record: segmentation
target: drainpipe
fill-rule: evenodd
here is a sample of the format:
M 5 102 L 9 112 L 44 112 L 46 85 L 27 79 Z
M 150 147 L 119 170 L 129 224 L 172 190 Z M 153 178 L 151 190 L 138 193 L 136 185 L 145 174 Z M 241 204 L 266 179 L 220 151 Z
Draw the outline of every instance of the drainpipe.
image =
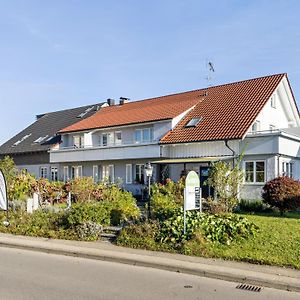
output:
M 228 140 L 225 140 L 225 146 L 232 152 L 233 158 L 233 169 L 235 166 L 235 157 L 236 153 L 235 152 L 228 144 Z

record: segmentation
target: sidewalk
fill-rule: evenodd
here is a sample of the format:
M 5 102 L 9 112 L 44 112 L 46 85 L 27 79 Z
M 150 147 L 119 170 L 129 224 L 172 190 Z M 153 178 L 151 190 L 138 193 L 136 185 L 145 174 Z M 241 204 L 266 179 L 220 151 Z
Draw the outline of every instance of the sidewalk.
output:
M 56 240 L 12 235 L 0 233 L 0 246 L 18 248 L 55 254 L 59 254 L 100 260 L 154 268 L 195 275 L 231 281 L 251 284 L 255 285 L 300 292 L 300 271 L 284 268 L 258 265 L 227 261 L 216 259 L 210 259 L 158 252 L 119 247 L 106 242 L 84 242 L 78 241 Z

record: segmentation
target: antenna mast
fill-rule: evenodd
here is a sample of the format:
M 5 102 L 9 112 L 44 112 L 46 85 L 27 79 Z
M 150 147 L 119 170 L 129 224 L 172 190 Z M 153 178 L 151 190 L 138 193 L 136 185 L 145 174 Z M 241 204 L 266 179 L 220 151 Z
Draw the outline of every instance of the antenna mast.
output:
M 214 65 L 211 59 L 206 59 L 206 64 L 207 74 L 206 79 L 207 83 L 207 87 L 208 87 L 212 86 L 213 74 L 215 72 Z

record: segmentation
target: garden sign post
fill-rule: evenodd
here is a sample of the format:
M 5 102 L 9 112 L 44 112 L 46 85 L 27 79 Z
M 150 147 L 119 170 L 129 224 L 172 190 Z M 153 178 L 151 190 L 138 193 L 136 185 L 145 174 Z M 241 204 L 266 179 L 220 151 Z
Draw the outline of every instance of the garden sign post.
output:
M 186 232 L 186 211 L 189 210 L 194 210 L 199 209 L 201 213 L 202 211 L 202 206 L 201 195 L 200 182 L 198 174 L 194 171 L 190 171 L 187 176 L 185 181 L 184 198 L 184 235 Z
M 9 224 L 8 219 L 8 204 L 7 191 L 7 187 L 5 177 L 1 169 L 0 171 L 0 209 L 6 211 L 7 220 L 5 222 L 4 220 L 4 225 L 8 225 Z

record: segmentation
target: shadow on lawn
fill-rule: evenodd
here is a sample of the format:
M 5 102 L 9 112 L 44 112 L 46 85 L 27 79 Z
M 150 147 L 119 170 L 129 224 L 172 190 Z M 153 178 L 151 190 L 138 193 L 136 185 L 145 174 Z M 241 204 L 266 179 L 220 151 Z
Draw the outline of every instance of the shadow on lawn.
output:
M 280 212 L 242 212 L 242 211 L 238 213 L 245 216 L 248 215 L 259 216 L 270 217 L 287 218 L 300 219 L 300 213 L 299 211 L 295 212 L 286 212 L 282 215 L 281 216 Z

